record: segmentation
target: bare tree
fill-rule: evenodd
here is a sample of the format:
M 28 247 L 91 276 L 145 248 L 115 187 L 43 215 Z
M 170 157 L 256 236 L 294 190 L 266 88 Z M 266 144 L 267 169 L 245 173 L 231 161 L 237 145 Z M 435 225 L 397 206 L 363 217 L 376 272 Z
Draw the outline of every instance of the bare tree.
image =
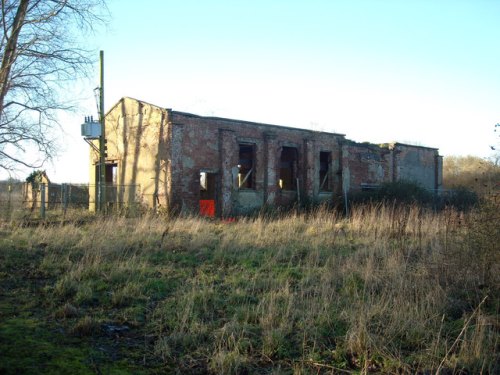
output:
M 443 184 L 446 189 L 453 189 L 459 187 L 464 187 L 475 192 L 480 196 L 486 196 L 491 194 L 496 189 L 496 185 L 500 179 L 500 167 L 493 158 L 489 159 L 470 155 L 468 156 L 445 156 L 443 163 Z
M 57 112 L 71 108 L 71 98 L 65 97 L 64 89 L 67 83 L 87 73 L 93 62 L 91 52 L 80 46 L 78 40 L 85 33 L 91 32 L 96 24 L 102 24 L 104 20 L 102 16 L 106 12 L 105 0 L 1 0 L 0 37 L 0 169 L 13 170 L 20 166 L 38 168 L 55 152 L 54 135 L 53 129 L 58 129 Z

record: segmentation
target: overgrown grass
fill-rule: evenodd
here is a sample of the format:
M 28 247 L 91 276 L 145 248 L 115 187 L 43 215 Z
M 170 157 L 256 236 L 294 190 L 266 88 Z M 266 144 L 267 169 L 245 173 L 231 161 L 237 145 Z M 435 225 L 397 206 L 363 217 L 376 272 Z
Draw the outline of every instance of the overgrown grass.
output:
M 36 358 L 39 373 L 71 366 L 78 373 L 212 373 L 216 374 L 319 373 L 499 373 L 499 254 L 498 207 L 485 206 L 465 214 L 450 210 L 439 213 L 428 212 L 417 207 L 376 205 L 353 208 L 348 219 L 323 209 L 306 215 L 292 214 L 276 219 L 255 218 L 226 223 L 195 218 L 166 219 L 159 217 L 99 219 L 89 223 L 26 228 L 4 225 L 0 242 L 0 282 L 2 298 L 0 314 L 0 372 L 14 373 L 33 370 L 29 355 L 15 349 L 32 345 L 31 358 Z M 27 324 L 36 324 L 36 333 L 25 333 Z M 43 348 L 32 343 L 51 343 Z

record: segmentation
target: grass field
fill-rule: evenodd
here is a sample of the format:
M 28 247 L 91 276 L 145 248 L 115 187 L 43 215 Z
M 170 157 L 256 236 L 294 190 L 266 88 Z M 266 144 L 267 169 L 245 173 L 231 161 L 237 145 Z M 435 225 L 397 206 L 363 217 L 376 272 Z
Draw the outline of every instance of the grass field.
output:
M 488 205 L 466 214 L 448 210 L 436 214 L 413 207 L 376 206 L 353 208 L 348 219 L 326 210 L 305 214 L 290 214 L 282 217 L 243 219 L 230 223 L 193 218 L 168 219 L 159 217 L 97 219 L 86 223 L 24 227 L 14 223 L 3 223 L 0 232 L 0 373 L 13 374 L 158 374 L 163 373 L 198 374 L 349 374 L 353 373 L 492 374 L 500 372 L 499 337 L 500 239 L 498 206 Z

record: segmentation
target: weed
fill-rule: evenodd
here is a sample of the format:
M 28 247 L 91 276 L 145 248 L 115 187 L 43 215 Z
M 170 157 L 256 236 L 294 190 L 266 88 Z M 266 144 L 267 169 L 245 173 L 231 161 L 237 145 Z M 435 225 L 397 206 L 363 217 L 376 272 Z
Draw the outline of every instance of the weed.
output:
M 90 316 L 86 315 L 78 320 L 71 329 L 71 335 L 82 337 L 87 336 L 91 336 L 99 332 L 100 326 L 99 322 L 94 318 Z
M 77 307 L 69 303 L 65 303 L 62 307 L 55 311 L 55 317 L 59 319 L 66 319 L 78 317 L 80 313 Z

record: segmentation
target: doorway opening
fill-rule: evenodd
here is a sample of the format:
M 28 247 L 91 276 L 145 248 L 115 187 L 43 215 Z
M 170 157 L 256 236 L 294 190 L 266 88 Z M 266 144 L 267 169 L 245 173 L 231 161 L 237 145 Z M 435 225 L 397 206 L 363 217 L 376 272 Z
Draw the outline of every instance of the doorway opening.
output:
M 106 199 L 108 208 L 116 208 L 119 202 L 118 198 L 117 183 L 117 175 L 118 167 L 117 163 L 108 163 L 105 165 L 106 171 L 105 170 L 106 180 Z
M 199 204 L 200 210 L 199 212 L 201 216 L 214 217 L 216 216 L 216 173 L 212 173 L 205 171 L 200 171 L 200 177 L 199 175 L 200 185 L 200 195 Z

